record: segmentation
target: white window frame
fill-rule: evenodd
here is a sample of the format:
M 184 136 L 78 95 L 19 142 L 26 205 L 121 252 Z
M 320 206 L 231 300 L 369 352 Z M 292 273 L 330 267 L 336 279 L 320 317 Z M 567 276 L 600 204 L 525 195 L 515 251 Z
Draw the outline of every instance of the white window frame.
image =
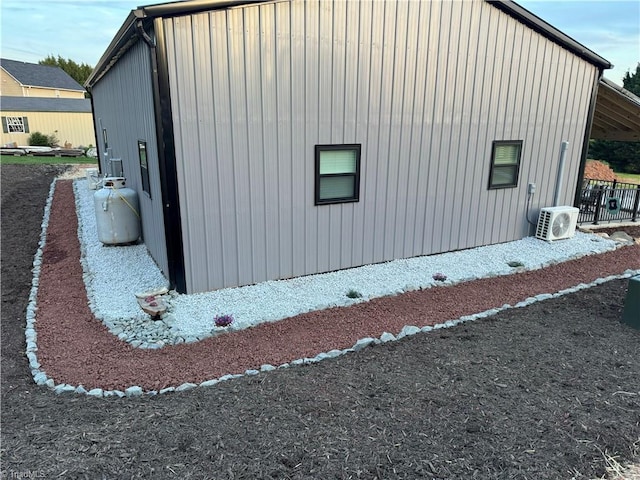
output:
M 13 116 L 7 116 L 6 121 L 8 133 L 26 133 L 23 117 Z

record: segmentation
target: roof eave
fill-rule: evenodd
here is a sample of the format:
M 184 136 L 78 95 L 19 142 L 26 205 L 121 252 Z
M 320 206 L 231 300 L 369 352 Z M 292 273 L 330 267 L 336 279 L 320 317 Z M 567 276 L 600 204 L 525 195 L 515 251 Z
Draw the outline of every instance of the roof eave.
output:
M 83 85 L 89 90 L 102 76 L 111 65 L 115 63 L 127 45 L 134 40 L 136 36 L 135 23 L 137 18 L 134 13 L 138 10 L 131 11 L 102 56 L 94 69 Z
M 624 96 L 632 102 L 640 107 L 640 97 L 637 96 L 630 91 L 618 85 L 610 80 L 606 78 L 602 77 L 600 80 L 600 85 L 604 87 L 614 91 L 619 94 Z
M 196 13 L 209 10 L 230 8 L 236 6 L 268 2 L 274 0 L 188 0 L 143 6 L 131 11 L 87 80 L 84 85 L 87 89 L 91 89 L 106 72 L 126 51 L 139 37 L 136 26 L 137 21 L 143 19 L 146 23 L 150 23 L 156 18 Z
M 529 27 L 587 61 L 601 69 L 609 69 L 613 67 L 611 63 L 575 40 L 554 27 L 537 16 L 511 0 L 487 0 L 487 2 L 514 17 Z
M 55 87 L 49 86 L 37 85 L 21 84 L 20 82 L 20 86 L 26 88 L 37 88 L 44 89 L 61 91 L 70 92 L 83 92 L 84 94 L 85 90 L 83 89 L 74 89 Z
M 186 0 L 140 7 L 131 11 L 84 85 L 88 89 L 92 88 L 103 75 L 138 38 L 136 27 L 136 22 L 140 19 L 152 20 L 161 17 L 168 17 L 199 12 L 209 10 L 230 8 L 236 6 L 268 2 L 274 0 Z M 608 61 L 516 3 L 510 0 L 486 0 L 492 5 L 504 11 L 547 38 L 555 42 L 601 69 L 610 69 L 613 65 Z
M 165 3 L 139 7 L 139 10 L 143 12 L 145 17 L 150 17 L 154 18 L 161 17 L 167 17 L 199 12 L 214 9 L 223 9 L 232 7 L 257 3 L 264 3 L 271 0 L 192 0 L 190 1 L 177 1 L 169 3 Z

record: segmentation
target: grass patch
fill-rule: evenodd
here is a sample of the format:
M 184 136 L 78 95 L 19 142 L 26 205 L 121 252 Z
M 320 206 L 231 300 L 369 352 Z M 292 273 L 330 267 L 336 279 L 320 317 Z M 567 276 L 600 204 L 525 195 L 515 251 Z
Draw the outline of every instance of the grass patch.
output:
M 623 182 L 631 183 L 640 184 L 640 174 L 620 173 L 616 173 L 616 178 L 617 176 L 618 181 Z
M 6 155 L 0 155 L 0 164 L 3 165 L 15 164 L 22 165 L 40 165 L 63 164 L 98 164 L 97 159 L 85 156 L 73 157 L 38 156 L 26 155 L 22 156 Z

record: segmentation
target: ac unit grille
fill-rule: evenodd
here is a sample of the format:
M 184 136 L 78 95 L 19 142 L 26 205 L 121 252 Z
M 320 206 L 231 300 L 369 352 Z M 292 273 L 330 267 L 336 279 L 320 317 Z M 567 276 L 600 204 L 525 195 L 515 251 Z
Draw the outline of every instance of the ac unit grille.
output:
M 548 236 L 551 217 L 551 212 L 544 209 L 540 211 L 540 216 L 538 221 L 536 233 L 536 237 L 539 238 L 546 239 Z

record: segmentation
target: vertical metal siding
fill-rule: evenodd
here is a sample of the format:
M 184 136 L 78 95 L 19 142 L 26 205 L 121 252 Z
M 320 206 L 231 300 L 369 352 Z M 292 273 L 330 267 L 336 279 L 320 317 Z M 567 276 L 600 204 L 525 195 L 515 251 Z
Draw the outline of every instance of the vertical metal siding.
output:
M 107 129 L 109 146 L 114 158 L 122 158 L 124 172 L 127 182 L 127 186 L 136 190 L 139 198 L 143 240 L 148 250 L 162 271 L 167 275 L 168 269 L 166 246 L 164 239 L 164 221 L 160 186 L 157 145 L 154 115 L 151 70 L 148 46 L 139 40 L 92 89 L 94 117 L 99 126 Z M 151 193 L 151 199 L 142 189 L 138 149 L 138 140 L 146 140 Z M 104 148 L 100 148 L 102 170 L 107 172 L 104 154 Z M 97 140 L 102 143 L 102 137 Z
M 291 85 L 291 122 L 289 127 L 291 138 L 292 174 L 291 181 L 292 223 L 291 227 L 292 235 L 292 270 L 294 277 L 307 273 L 306 266 L 307 254 L 306 247 L 306 209 L 296 208 L 297 203 L 305 202 L 307 191 L 305 186 L 312 164 L 303 160 L 307 157 L 304 131 L 306 94 L 305 89 L 305 79 L 304 60 L 298 57 L 303 56 L 305 49 L 305 15 L 303 9 L 292 9 L 290 21 L 291 27 L 291 51 L 296 53 L 290 57 Z
M 396 0 L 332 2 L 293 0 L 215 11 L 165 20 L 174 118 L 188 290 L 192 292 L 326 271 L 393 259 L 512 240 L 529 235 L 525 214 L 528 182 L 538 184 L 531 214 L 552 202 L 560 141 L 571 142 L 561 200 L 570 204 L 577 175 L 580 142 L 596 68 L 536 33 L 486 2 L 405 2 Z M 314 207 L 314 148 L 315 144 L 362 143 L 360 202 Z M 491 149 L 494 140 L 523 140 L 518 188 L 487 190 Z

